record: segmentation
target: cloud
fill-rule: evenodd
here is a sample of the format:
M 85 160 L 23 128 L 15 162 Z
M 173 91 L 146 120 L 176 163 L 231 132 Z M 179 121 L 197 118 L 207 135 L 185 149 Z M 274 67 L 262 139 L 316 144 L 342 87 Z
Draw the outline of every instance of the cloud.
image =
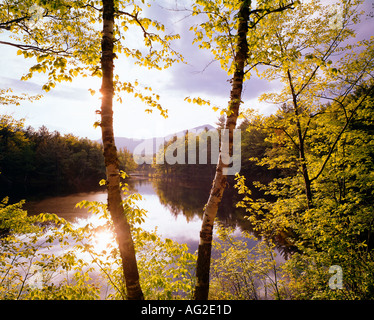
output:
M 84 87 L 79 87 L 79 80 L 75 78 L 75 87 L 67 84 L 58 84 L 58 86 L 47 93 L 42 90 L 43 84 L 31 81 L 22 81 L 15 78 L 5 77 L 0 77 L 0 88 L 12 88 L 15 92 L 20 93 L 27 93 L 32 95 L 41 94 L 45 96 L 52 96 L 56 98 L 65 100 L 82 101 L 86 101 L 90 96 L 88 92 L 88 86 Z
M 41 85 L 38 84 L 30 81 L 22 81 L 18 79 L 14 78 L 0 76 L 0 86 L 3 88 L 11 88 L 20 92 L 26 92 L 30 94 L 42 94 Z

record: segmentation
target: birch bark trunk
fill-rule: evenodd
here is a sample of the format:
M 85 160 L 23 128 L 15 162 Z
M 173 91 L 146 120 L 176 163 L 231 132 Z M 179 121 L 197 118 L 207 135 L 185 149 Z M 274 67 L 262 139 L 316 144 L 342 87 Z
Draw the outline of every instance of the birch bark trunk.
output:
M 143 300 L 144 298 L 139 281 L 139 276 L 133 242 L 130 229 L 122 204 L 120 181 L 119 163 L 114 139 L 113 124 L 113 97 L 114 93 L 113 78 L 113 70 L 114 66 L 113 61 L 115 55 L 113 49 L 114 4 L 113 0 L 103 0 L 103 24 L 101 65 L 103 74 L 101 91 L 102 95 L 101 116 L 101 125 L 107 180 L 108 202 L 108 208 L 113 222 L 121 256 L 124 276 L 126 285 L 127 299 L 132 300 Z
M 200 235 L 196 273 L 197 279 L 194 296 L 194 300 L 207 300 L 209 292 L 209 277 L 213 229 L 213 225 L 222 196 L 226 186 L 227 177 L 224 173 L 224 169 L 228 167 L 227 162 L 222 160 L 222 146 L 218 162 L 216 169 L 215 176 L 208 201 L 205 207 Z M 238 29 L 238 35 L 236 47 L 236 55 L 234 59 L 235 72 L 233 77 L 232 88 L 230 96 L 229 110 L 224 128 L 229 130 L 229 149 L 230 155 L 232 155 L 233 143 L 233 134 L 238 118 L 244 79 L 244 70 L 248 54 L 248 46 L 247 39 L 250 10 L 250 1 L 243 0 L 238 15 L 239 22 Z

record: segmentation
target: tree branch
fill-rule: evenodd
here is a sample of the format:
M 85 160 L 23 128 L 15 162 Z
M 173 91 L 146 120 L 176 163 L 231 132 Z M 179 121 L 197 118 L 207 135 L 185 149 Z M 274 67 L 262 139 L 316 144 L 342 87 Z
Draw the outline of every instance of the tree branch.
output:
M 250 26 L 247 28 L 251 29 L 255 28 L 256 25 L 265 17 L 270 14 L 278 12 L 282 12 L 288 9 L 294 9 L 293 5 L 295 4 L 295 1 L 292 1 L 292 2 L 286 5 L 282 5 L 279 7 L 275 9 L 258 9 L 252 10 L 250 11 L 250 15 L 253 14 L 257 15 L 259 17 L 257 21 L 255 22 Z M 264 14 L 261 17 L 260 13 Z
M 352 120 L 356 112 L 369 95 L 374 91 L 374 87 L 372 87 L 364 96 L 361 100 L 353 110 L 351 114 L 347 120 L 344 126 L 336 138 L 328 154 L 319 171 L 316 176 L 311 179 L 310 182 L 311 182 L 317 179 L 321 175 L 329 160 L 336 146 L 342 135 Z
M 336 36 L 332 42 L 328 49 L 323 55 L 321 60 L 324 61 L 325 61 L 328 59 L 338 46 L 340 42 L 339 39 L 342 34 L 344 28 L 342 28 Z M 318 66 L 314 69 L 309 78 L 301 87 L 300 89 L 296 94 L 296 96 L 300 96 L 299 95 L 309 84 L 312 80 L 316 74 L 320 67 L 320 65 L 316 65 Z
M 50 53 L 58 55 L 68 56 L 72 56 L 68 53 L 68 49 L 62 50 L 56 50 L 50 49 L 53 47 L 47 48 L 41 48 L 37 46 L 22 44 L 18 44 L 5 41 L 0 41 L 0 45 L 1 44 L 12 46 L 18 48 L 22 50 L 33 50 L 44 53 Z
M 245 72 L 245 74 L 246 74 L 259 65 L 263 65 L 268 66 L 275 68 L 279 68 L 282 66 L 274 64 L 273 65 L 272 61 L 267 62 L 263 61 L 258 61 L 260 62 L 257 62 L 248 68 Z
M 94 6 L 90 4 L 87 4 L 85 5 L 80 8 L 84 8 L 88 7 L 92 8 L 97 11 L 102 12 L 103 10 L 103 8 L 97 8 Z
M 150 35 L 154 35 L 155 34 L 148 33 L 145 29 L 141 22 L 139 21 L 138 17 L 138 13 L 134 14 L 131 14 L 127 12 L 119 10 L 117 10 L 116 13 L 120 15 L 125 15 L 131 17 L 141 28 L 144 34 L 144 37 L 146 37 Z
M 0 29 L 10 30 L 10 26 L 13 24 L 21 22 L 25 20 L 28 20 L 29 18 L 28 16 L 24 16 L 24 17 L 19 18 L 4 22 L 0 23 Z

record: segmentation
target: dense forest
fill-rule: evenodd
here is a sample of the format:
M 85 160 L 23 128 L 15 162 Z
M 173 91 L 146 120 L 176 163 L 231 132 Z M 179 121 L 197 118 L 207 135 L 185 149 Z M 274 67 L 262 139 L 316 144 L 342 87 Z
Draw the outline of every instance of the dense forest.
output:
M 102 145 L 85 138 L 79 138 L 71 134 L 63 135 L 56 131 L 50 132 L 45 126 L 36 130 L 30 127 L 25 128 L 22 120 L 18 121 L 9 116 L 1 115 L 0 123 L 0 196 L 10 196 L 17 198 L 28 196 L 59 194 L 98 189 L 100 179 L 105 179 L 105 169 Z M 122 149 L 118 152 L 121 170 L 130 172 L 137 167 L 131 155 L 126 149 Z
M 192 133 L 187 130 L 182 138 L 175 136 L 168 141 L 167 140 L 154 157 L 154 167 L 156 174 L 164 178 L 173 178 L 193 180 L 200 179 L 212 179 L 214 176 L 214 172 L 217 159 L 212 158 L 212 146 L 211 137 L 208 135 L 212 132 L 218 136 L 217 132 L 205 130 L 199 134 Z M 172 153 L 172 150 L 176 158 L 178 151 L 183 158 L 179 159 L 175 158 L 175 164 L 165 160 L 167 152 Z M 193 150 L 191 151 L 188 141 L 194 141 Z M 193 156 L 193 162 L 189 157 L 190 152 Z
M 175 136 L 168 141 L 167 140 L 154 157 L 152 168 L 154 175 L 167 179 L 190 180 L 207 180 L 209 185 L 214 176 L 215 168 L 217 164 L 218 157 L 216 149 L 220 148 L 221 138 L 221 131 L 227 118 L 222 114 L 216 123 L 216 130 L 210 130 L 206 129 L 198 134 L 190 132 L 186 130 L 184 136 L 180 137 Z M 262 159 L 270 145 L 266 140 L 267 137 L 265 132 L 256 127 L 259 123 L 251 125 L 249 119 L 243 119 L 236 129 L 240 129 L 241 138 L 240 139 L 241 146 L 240 161 L 240 174 L 244 175 L 250 182 L 255 181 L 268 182 L 280 175 L 280 170 L 275 169 L 268 166 L 259 166 L 254 159 Z M 165 153 L 174 151 L 175 163 L 170 164 L 166 160 Z M 232 186 L 235 182 L 234 177 L 230 177 L 229 181 Z M 182 160 L 176 157 L 177 152 L 182 153 Z M 192 154 L 192 162 L 189 158 L 189 153 Z M 194 142 L 189 146 L 189 140 Z M 212 156 L 212 147 L 214 151 Z M 191 145 L 193 149 L 191 152 Z

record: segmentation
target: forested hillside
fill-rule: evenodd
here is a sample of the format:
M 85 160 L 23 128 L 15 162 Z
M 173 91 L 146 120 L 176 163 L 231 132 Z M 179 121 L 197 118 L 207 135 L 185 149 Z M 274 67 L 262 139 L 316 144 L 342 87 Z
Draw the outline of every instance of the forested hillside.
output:
M 79 138 L 71 134 L 63 135 L 56 131 L 50 132 L 45 126 L 36 130 L 30 127 L 25 128 L 22 121 L 18 121 L 9 116 L 0 116 L 0 195 L 20 197 L 37 195 L 42 193 L 47 194 L 62 193 L 66 192 L 70 193 L 80 191 L 98 189 L 100 179 L 105 179 L 105 168 L 102 145 L 85 138 Z M 119 151 L 120 168 L 128 173 L 137 167 L 130 154 L 125 148 Z

